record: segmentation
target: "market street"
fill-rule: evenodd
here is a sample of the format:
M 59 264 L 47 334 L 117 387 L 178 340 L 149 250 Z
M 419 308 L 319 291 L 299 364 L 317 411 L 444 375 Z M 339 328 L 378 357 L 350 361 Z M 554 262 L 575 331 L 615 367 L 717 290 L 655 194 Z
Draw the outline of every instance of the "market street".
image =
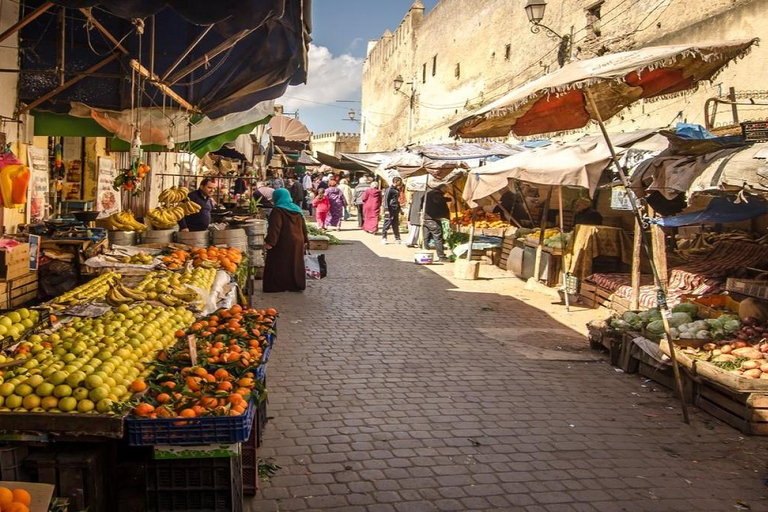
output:
M 378 238 L 358 231 L 342 231 L 339 236 L 348 243 L 328 250 L 329 278 L 309 283 L 306 293 L 257 295 L 254 300 L 280 309 L 279 336 L 269 368 L 269 421 L 260 455 L 282 467 L 245 510 L 345 510 L 376 511 L 437 510 L 629 511 L 768 510 L 765 489 L 767 443 L 761 438 L 745 438 L 740 432 L 693 408 L 691 426 L 683 425 L 677 403 L 666 390 L 636 375 L 620 374 L 595 352 L 574 349 L 578 338 L 586 349 L 586 338 L 552 319 L 547 313 L 513 297 L 490 293 L 462 293 L 436 271 L 449 274 L 449 266 L 420 267 L 409 261 L 413 251 L 401 246 L 380 246 Z M 470 283 L 477 291 L 491 281 Z

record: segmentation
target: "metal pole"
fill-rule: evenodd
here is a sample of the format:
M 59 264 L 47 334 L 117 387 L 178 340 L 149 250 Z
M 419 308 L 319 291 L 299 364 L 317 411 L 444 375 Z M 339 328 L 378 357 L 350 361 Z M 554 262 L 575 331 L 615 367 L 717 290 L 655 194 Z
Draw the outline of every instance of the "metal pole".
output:
M 471 218 L 471 223 L 469 237 L 469 244 L 467 260 L 469 263 L 472 260 L 473 244 L 475 232 L 475 222 L 476 214 L 473 208 Z
M 542 215 L 540 221 L 540 227 L 539 240 L 536 249 L 536 253 L 534 265 L 534 278 L 536 282 L 538 282 L 541 268 L 541 260 L 543 252 L 543 245 L 545 230 L 546 230 L 548 213 L 550 205 L 552 192 L 554 186 L 550 186 L 548 190 L 542 212 Z
M 562 273 L 564 297 L 567 312 L 570 313 L 570 302 L 567 284 L 567 276 L 565 256 L 565 237 L 563 213 L 563 200 L 562 195 L 564 187 L 560 186 L 558 192 L 559 223 L 561 242 L 561 255 Z
M 652 272 L 657 290 L 657 303 L 662 315 L 662 320 L 669 347 L 676 387 L 683 415 L 683 419 L 686 424 L 690 423 L 689 415 L 683 392 L 683 387 L 678 362 L 676 358 L 676 352 L 670 331 L 669 319 L 670 311 L 666 301 L 666 294 L 659 275 L 645 230 L 641 230 L 643 246 L 649 259 Z M 628 192 L 627 197 L 636 220 L 640 226 L 644 225 L 634 196 L 631 192 L 628 178 L 620 164 L 609 135 L 601 117 L 595 101 L 589 89 L 585 89 L 585 96 L 589 103 L 593 115 L 597 122 L 611 154 L 613 162 L 621 180 Z

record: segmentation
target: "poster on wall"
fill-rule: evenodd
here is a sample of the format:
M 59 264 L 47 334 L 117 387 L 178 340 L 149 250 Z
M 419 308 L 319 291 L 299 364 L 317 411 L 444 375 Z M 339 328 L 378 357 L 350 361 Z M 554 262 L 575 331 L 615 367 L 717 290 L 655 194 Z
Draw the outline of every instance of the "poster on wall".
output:
M 99 157 L 98 162 L 98 177 L 96 203 L 95 208 L 99 213 L 98 218 L 104 218 L 120 211 L 121 207 L 121 199 L 119 193 L 113 189 L 113 184 L 118 172 L 113 158 Z
M 33 224 L 40 223 L 46 219 L 48 211 L 49 184 L 50 180 L 49 173 L 49 158 L 48 151 L 44 149 L 33 147 L 28 147 L 28 158 L 30 173 L 30 180 L 29 191 L 27 199 L 28 204 L 26 209 L 29 213 L 29 222 Z

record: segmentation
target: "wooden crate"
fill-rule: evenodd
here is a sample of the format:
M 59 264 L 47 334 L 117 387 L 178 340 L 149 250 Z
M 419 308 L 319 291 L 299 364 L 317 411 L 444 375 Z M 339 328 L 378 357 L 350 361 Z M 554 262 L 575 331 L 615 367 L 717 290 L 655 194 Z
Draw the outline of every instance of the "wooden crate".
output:
M 0 309 L 8 309 L 18 307 L 31 301 L 37 298 L 38 288 L 38 276 L 37 272 L 29 272 L 13 279 L 0 281 Z
M 768 435 L 768 394 L 762 393 L 736 392 L 703 379 L 696 387 L 694 402 L 696 406 L 720 420 L 732 426 L 745 434 L 756 435 Z
M 498 265 L 501 269 L 505 270 L 509 269 L 507 265 L 509 258 L 511 252 L 514 247 L 515 242 L 515 238 L 511 237 L 506 237 L 503 242 L 499 259 Z
M 312 250 L 328 250 L 329 248 L 329 242 L 325 240 L 310 240 L 309 245 L 309 249 Z
M 497 265 L 499 261 L 501 253 L 501 248 L 492 248 L 483 250 L 473 249 L 472 254 L 471 261 L 478 261 L 482 264 L 493 265 Z
M 585 282 L 581 282 L 579 288 L 580 300 L 581 304 L 587 307 L 597 307 L 597 286 L 592 283 Z

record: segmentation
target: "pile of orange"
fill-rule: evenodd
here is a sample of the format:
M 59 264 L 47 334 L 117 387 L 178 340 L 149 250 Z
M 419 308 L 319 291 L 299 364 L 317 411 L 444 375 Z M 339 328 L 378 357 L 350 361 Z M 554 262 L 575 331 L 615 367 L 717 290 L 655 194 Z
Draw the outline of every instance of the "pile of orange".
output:
M 177 250 L 168 255 L 162 258 L 162 262 L 171 270 L 177 270 L 183 268 L 185 264 L 191 257 L 190 253 L 186 251 L 181 250 Z
M 6 487 L 0 487 L 0 511 L 5 512 L 29 512 L 29 508 L 31 501 L 30 493 L 24 489 L 20 488 L 11 489 Z
M 238 266 L 242 260 L 242 256 L 241 251 L 235 248 L 219 248 L 215 246 L 205 248 L 196 248 L 191 251 L 194 267 L 205 266 L 205 262 L 211 262 L 216 263 L 222 268 L 231 273 L 236 272 Z
M 161 352 L 158 357 L 159 363 L 141 403 L 134 408 L 134 414 L 139 417 L 158 418 L 188 418 L 212 415 L 241 416 L 247 408 L 248 402 L 258 386 L 253 374 L 261 361 L 263 351 L 268 341 L 267 336 L 273 328 L 277 311 L 271 308 L 257 310 L 236 305 L 228 309 L 222 309 L 192 325 L 188 332 L 178 331 L 175 335 L 181 339 L 194 334 L 197 353 L 197 366 L 190 366 L 191 358 L 188 344 L 184 341 L 174 350 Z

